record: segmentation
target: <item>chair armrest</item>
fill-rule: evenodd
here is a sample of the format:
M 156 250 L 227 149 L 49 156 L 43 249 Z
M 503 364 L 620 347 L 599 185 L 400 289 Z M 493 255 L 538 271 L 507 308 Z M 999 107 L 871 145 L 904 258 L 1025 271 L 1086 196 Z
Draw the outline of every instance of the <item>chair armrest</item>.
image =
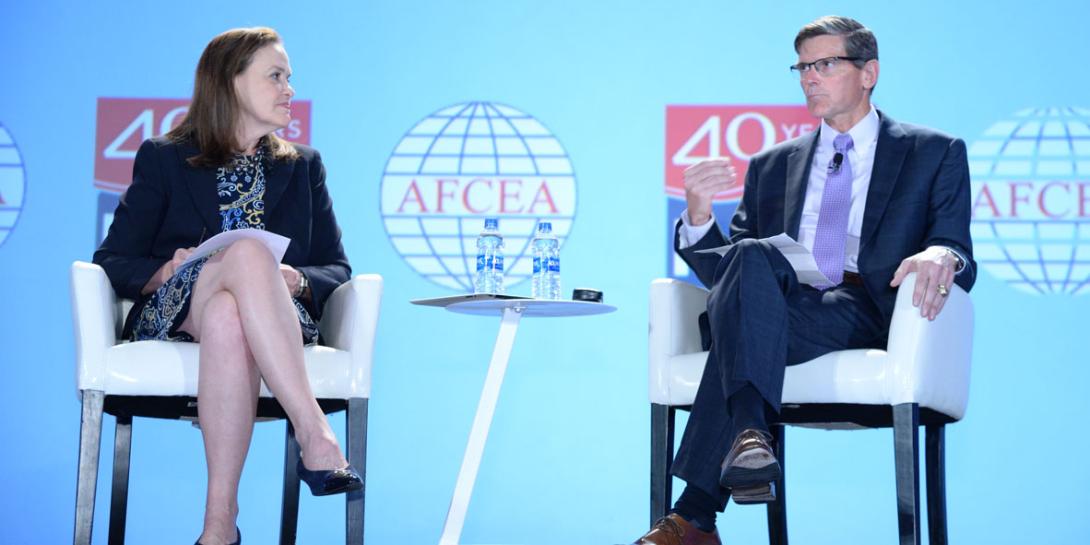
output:
M 934 321 L 926 320 L 912 303 L 916 273 L 908 274 L 899 289 L 890 328 L 887 350 L 894 375 L 890 383 L 893 389 L 889 396 L 892 404 L 912 402 L 939 410 L 957 419 L 963 418 L 967 406 L 971 363 L 974 313 L 971 300 L 966 292 L 957 285 L 952 286 L 943 308 Z
M 699 315 L 706 310 L 709 291 L 701 287 L 676 279 L 664 278 L 653 280 L 650 287 L 649 310 L 649 385 L 652 390 L 659 388 L 666 389 L 669 384 L 668 375 L 670 371 L 668 364 L 671 357 L 683 354 L 703 352 L 698 325 Z M 669 393 L 665 391 L 660 392 L 650 391 L 650 399 L 669 399 Z
M 362 390 L 369 399 L 373 356 L 382 291 L 383 278 L 375 273 L 356 276 L 340 286 L 331 294 L 325 305 L 320 326 L 324 342 L 327 346 L 348 352 L 351 358 L 351 368 L 350 375 L 354 389 L 362 385 Z
M 71 266 L 70 283 L 76 354 L 76 377 L 77 391 L 88 389 L 102 390 L 104 386 L 106 350 L 118 342 L 117 336 L 121 325 L 120 310 L 117 297 L 104 270 L 99 266 L 91 263 L 76 261 Z

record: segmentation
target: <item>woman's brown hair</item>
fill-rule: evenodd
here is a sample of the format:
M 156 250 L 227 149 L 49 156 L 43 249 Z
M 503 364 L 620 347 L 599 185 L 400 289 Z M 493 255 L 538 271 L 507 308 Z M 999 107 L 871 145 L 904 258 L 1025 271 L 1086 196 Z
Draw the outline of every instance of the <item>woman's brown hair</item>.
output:
M 199 150 L 199 154 L 187 160 L 191 165 L 201 167 L 225 167 L 241 147 L 238 137 L 238 129 L 240 105 L 235 86 L 235 78 L 249 67 L 256 52 L 266 46 L 282 42 L 275 30 L 265 27 L 253 27 L 228 30 L 212 39 L 202 53 L 196 71 L 192 101 L 182 122 L 168 133 L 167 137 L 176 142 L 192 140 Z M 260 140 L 272 160 L 292 160 L 299 154 L 292 145 L 272 133 Z

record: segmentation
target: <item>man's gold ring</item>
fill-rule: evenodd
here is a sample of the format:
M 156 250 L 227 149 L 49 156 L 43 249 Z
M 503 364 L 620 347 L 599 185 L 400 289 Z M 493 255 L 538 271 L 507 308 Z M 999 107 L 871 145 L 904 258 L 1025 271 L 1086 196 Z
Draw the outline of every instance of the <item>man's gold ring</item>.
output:
M 943 297 L 947 297 L 949 293 L 949 291 L 946 285 L 944 284 L 938 284 L 937 287 L 937 291 L 939 295 Z

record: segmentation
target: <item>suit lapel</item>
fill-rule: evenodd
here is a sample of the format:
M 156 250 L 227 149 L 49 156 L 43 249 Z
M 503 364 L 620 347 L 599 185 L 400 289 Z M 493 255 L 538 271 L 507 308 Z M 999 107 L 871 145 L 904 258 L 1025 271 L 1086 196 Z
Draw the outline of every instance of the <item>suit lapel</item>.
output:
M 811 163 L 818 139 L 818 131 L 814 131 L 808 136 L 800 139 L 788 156 L 787 163 L 784 212 L 785 216 L 784 232 L 793 238 L 797 240 L 805 198 Z
M 269 213 L 276 208 L 278 202 L 283 195 L 292 175 L 294 167 L 294 163 L 287 163 L 283 161 L 270 160 L 265 163 L 264 167 L 266 186 L 264 197 L 265 215 L 266 222 L 268 221 Z
M 219 214 L 219 200 L 216 187 L 216 177 L 214 169 L 203 167 L 195 167 L 188 164 L 186 160 L 198 154 L 197 148 L 188 143 L 178 145 L 179 159 L 183 166 L 188 192 L 206 227 L 207 231 L 203 239 L 213 236 L 221 231 L 221 220 Z
M 861 249 L 866 246 L 875 233 L 895 186 L 908 153 L 910 145 L 904 131 L 898 123 L 879 112 L 881 121 L 876 148 L 861 232 Z

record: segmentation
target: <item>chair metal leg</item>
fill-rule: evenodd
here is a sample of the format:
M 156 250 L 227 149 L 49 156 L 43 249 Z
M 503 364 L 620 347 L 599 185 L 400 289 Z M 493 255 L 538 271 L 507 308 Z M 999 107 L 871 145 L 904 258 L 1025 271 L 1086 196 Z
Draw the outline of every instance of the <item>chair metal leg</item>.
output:
M 785 478 L 786 474 L 785 455 L 785 427 L 781 424 L 769 427 L 773 437 L 775 453 L 782 471 L 781 478 L 775 482 L 776 500 L 767 505 L 767 519 L 770 545 L 788 545 L 786 517 Z
M 74 532 L 74 545 L 90 545 L 94 513 L 104 400 L 104 391 L 84 390 L 82 394 L 82 405 L 76 498 Z
M 368 398 L 350 398 L 348 402 L 348 406 L 346 418 L 347 456 L 350 463 L 360 474 L 364 481 L 364 487 L 357 491 L 346 494 L 346 545 L 362 545 L 364 541 L 364 529 L 366 474 L 366 454 L 367 432 Z
M 900 545 L 920 545 L 919 459 L 918 438 L 919 408 L 917 403 L 906 403 L 893 406 L 897 502 Z
M 651 403 L 651 479 L 650 520 L 649 527 L 668 512 L 672 498 L 672 479 L 669 472 L 673 461 L 674 452 L 675 408 L 671 406 Z
M 300 448 L 295 436 L 293 427 L 290 421 L 286 421 L 286 427 L 282 503 L 280 535 L 280 545 L 294 545 L 296 540 L 299 503 L 300 482 L 296 469 L 300 456 Z
M 116 420 L 110 516 L 108 540 L 109 545 L 124 545 L 125 537 L 127 509 L 127 498 L 129 478 L 132 428 L 132 416 L 118 416 Z
M 945 468 L 945 425 L 930 425 L 925 427 L 925 438 L 928 524 L 930 545 L 944 545 L 948 544 L 946 505 Z

